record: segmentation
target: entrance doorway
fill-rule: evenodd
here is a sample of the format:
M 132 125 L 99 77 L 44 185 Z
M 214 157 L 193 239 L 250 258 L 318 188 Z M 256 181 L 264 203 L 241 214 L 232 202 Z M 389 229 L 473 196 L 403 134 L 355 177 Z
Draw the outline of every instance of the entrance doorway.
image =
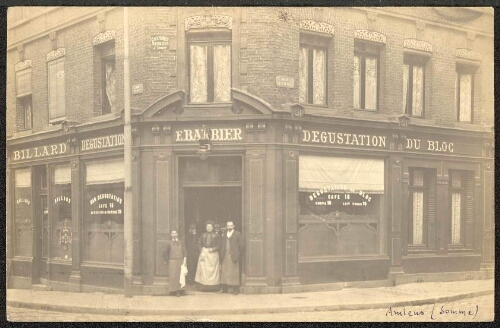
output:
M 232 219 L 238 231 L 242 231 L 242 196 L 241 187 L 218 187 L 184 187 L 184 236 L 187 236 L 190 225 L 194 224 L 200 233 L 205 231 L 205 221 L 212 220 L 217 225 L 224 229 L 227 221 Z

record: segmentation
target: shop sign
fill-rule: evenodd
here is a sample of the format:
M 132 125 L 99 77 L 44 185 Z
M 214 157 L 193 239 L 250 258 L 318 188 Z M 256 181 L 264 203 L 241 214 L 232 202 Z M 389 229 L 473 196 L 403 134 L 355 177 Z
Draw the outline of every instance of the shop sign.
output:
M 90 200 L 90 204 L 92 208 L 90 212 L 91 215 L 107 215 L 122 214 L 123 212 L 121 208 L 123 201 L 121 197 L 111 193 L 103 193 L 97 195 Z
M 68 148 L 66 143 L 59 143 L 45 146 L 33 147 L 24 149 L 16 150 L 12 152 L 12 160 L 13 162 L 32 159 L 47 157 L 66 154 L 68 152 Z
M 386 148 L 386 136 L 377 135 L 361 134 L 346 133 L 338 132 L 330 132 L 304 129 L 302 132 L 302 142 L 306 142 L 337 145 L 358 146 L 370 147 L 379 148 Z
M 167 36 L 159 35 L 155 35 L 157 36 L 152 36 L 151 39 L 152 45 L 154 50 L 165 50 L 168 48 L 169 44 L 169 39 Z
M 66 196 L 59 196 L 54 199 L 54 204 L 56 204 L 60 202 L 65 202 L 69 204 L 71 203 L 71 198 Z
M 454 153 L 454 143 L 450 142 L 431 140 L 414 139 L 406 138 L 405 149 L 408 150 L 425 150 L 434 152 L 449 153 Z
M 371 195 L 368 193 L 360 190 L 356 190 L 350 189 L 345 186 L 332 186 L 319 190 L 313 193 L 308 197 L 310 202 L 316 206 L 356 206 L 361 207 L 368 206 L 372 199 Z
M 124 133 L 120 134 L 117 134 L 98 137 L 81 140 L 81 150 L 82 152 L 86 151 L 103 149 L 116 147 L 124 145 Z
M 294 88 L 294 79 L 293 77 L 285 76 L 278 76 L 280 75 L 276 76 L 276 85 L 279 87 Z
M 30 205 L 30 203 L 31 203 L 29 199 L 25 198 L 20 198 L 16 200 L 16 204 L 19 204 L 24 203 L 28 205 Z
M 239 141 L 243 140 L 241 128 L 216 128 L 210 129 L 210 134 L 207 129 L 185 129 L 176 131 L 175 136 L 175 142 L 199 141 L 201 139 L 215 141 Z

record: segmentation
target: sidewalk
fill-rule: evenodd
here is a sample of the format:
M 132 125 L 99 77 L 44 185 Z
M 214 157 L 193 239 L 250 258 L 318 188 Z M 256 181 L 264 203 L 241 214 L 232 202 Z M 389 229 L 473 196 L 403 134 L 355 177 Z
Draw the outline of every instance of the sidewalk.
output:
M 412 283 L 390 287 L 368 288 L 348 288 L 336 291 L 314 292 L 291 294 L 269 294 L 249 295 L 215 294 L 191 292 L 187 295 L 179 298 L 171 296 L 135 296 L 130 299 L 118 294 L 88 293 L 74 293 L 54 291 L 39 291 L 19 289 L 7 289 L 7 306 L 64 312 L 118 315 L 205 315 L 275 313 L 350 310 L 397 307 L 449 302 L 465 298 L 482 296 L 494 293 L 494 279 L 449 282 Z

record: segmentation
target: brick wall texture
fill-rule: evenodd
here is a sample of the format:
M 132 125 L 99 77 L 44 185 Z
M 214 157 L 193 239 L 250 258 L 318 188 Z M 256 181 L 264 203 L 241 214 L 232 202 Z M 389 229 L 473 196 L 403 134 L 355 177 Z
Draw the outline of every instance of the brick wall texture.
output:
M 328 46 L 327 106 L 318 110 L 329 110 L 335 115 L 352 116 L 353 107 L 353 61 L 355 29 L 369 29 L 386 35 L 388 41 L 380 48 L 379 113 L 387 115 L 403 114 L 403 39 L 417 38 L 433 45 L 433 52 L 425 67 L 425 118 L 440 126 L 456 126 L 455 92 L 456 48 L 468 48 L 481 53 L 481 61 L 474 77 L 474 124 L 493 125 L 493 16 L 486 13 L 479 18 L 457 23 L 445 19 L 433 8 L 390 8 L 381 13 L 370 9 L 346 8 L 165 8 L 130 8 L 130 60 L 131 84 L 143 84 L 143 93 L 132 96 L 132 107 L 142 111 L 159 99 L 178 89 L 188 92 L 186 39 L 184 21 L 186 17 L 197 15 L 229 15 L 233 18 L 232 45 L 233 87 L 245 90 L 279 108 L 286 103 L 297 103 L 299 99 L 299 41 L 301 20 L 313 20 L 334 25 L 335 33 Z M 123 110 L 123 9 L 93 8 L 82 10 L 78 8 L 66 7 L 53 10 L 20 24 L 10 18 L 8 33 L 7 74 L 7 135 L 11 136 L 21 131 L 22 119 L 16 98 L 14 65 L 20 61 L 18 46 L 23 45 L 24 58 L 32 61 L 32 74 L 33 130 L 27 133 L 42 131 L 49 126 L 47 61 L 45 56 L 53 49 L 48 33 L 56 31 L 57 47 L 65 47 L 66 118 L 83 123 L 100 114 L 100 81 L 96 57 L 98 53 L 92 43 L 93 37 L 103 30 L 116 30 L 115 47 L 117 90 L 117 111 Z M 169 37 L 168 49 L 154 50 L 150 38 L 158 35 Z M 294 88 L 276 87 L 276 75 L 288 76 L 294 79 Z M 99 14 L 104 14 L 103 23 L 97 18 Z

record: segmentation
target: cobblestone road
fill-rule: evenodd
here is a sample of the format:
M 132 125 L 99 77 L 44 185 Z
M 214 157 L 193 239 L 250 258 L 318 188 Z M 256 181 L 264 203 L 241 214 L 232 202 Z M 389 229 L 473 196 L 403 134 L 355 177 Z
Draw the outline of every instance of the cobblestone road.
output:
M 286 321 L 290 322 L 303 321 L 311 322 L 316 321 L 330 322 L 341 321 L 434 321 L 438 322 L 451 321 L 463 321 L 467 322 L 480 321 L 492 321 L 494 317 L 494 294 L 447 303 L 432 304 L 420 306 L 383 309 L 377 309 L 346 311 L 314 312 L 267 314 L 233 315 L 218 315 L 202 317 L 162 316 L 123 316 L 111 315 L 77 314 L 55 312 L 25 309 L 21 308 L 7 307 L 8 320 L 13 321 L 35 322 L 39 321 L 48 322 L 109 322 L 170 321 L 255 321 L 267 322 L 272 321 Z

